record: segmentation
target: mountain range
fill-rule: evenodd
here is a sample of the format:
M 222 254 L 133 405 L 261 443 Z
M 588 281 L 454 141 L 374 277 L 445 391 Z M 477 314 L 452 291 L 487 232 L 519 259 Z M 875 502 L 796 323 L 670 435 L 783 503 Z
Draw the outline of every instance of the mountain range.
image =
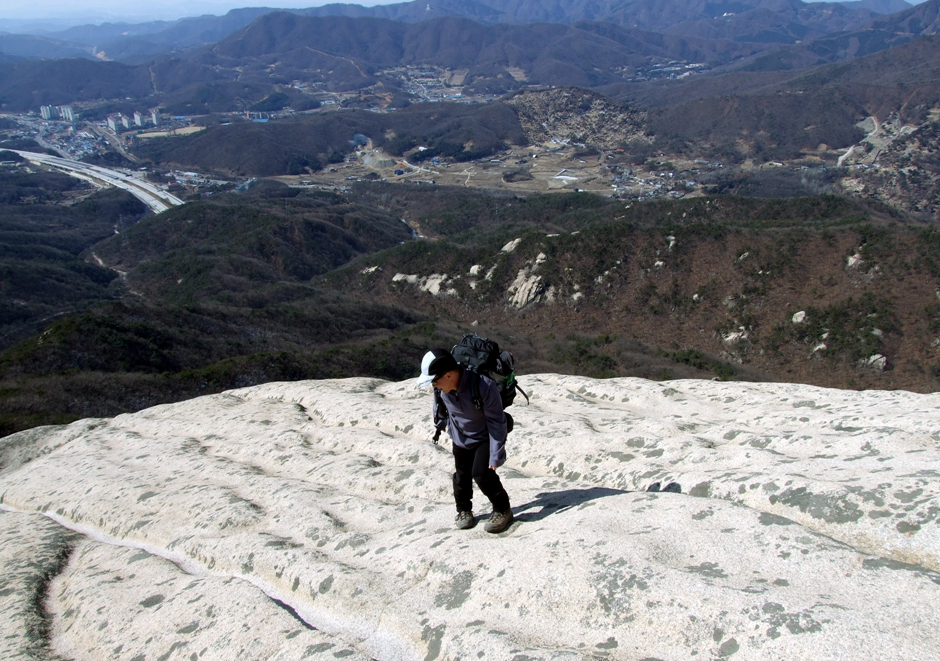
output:
M 340 4 L 286 11 L 303 16 L 340 16 L 352 18 L 379 18 L 413 23 L 441 17 L 462 18 L 485 24 L 499 23 L 525 25 L 536 23 L 576 24 L 580 22 L 600 22 L 638 30 L 684 36 L 766 43 L 790 43 L 863 28 L 879 16 L 906 11 L 912 7 L 902 0 L 870 0 L 841 3 L 805 3 L 798 0 L 750 0 L 720 3 L 692 0 L 615 2 L 611 1 L 590 3 L 556 0 L 552 2 L 511 1 L 507 2 L 461 2 L 445 0 L 436 3 L 414 2 L 368 7 Z M 0 35 L 0 52 L 17 57 L 61 57 L 64 52 L 90 57 L 103 52 L 107 58 L 133 62 L 162 53 L 216 42 L 265 14 L 282 10 L 263 8 L 231 10 L 226 16 L 209 16 L 136 24 L 109 24 L 80 26 L 34 36 Z
M 37 215 L 36 197 L 48 189 L 46 236 L 31 234 L 30 257 L 13 255 L 24 250 L 23 223 L 2 233 L 4 350 L 0 354 L 0 384 L 4 405 L 0 429 L 9 433 L 32 426 L 106 415 L 266 381 L 363 375 L 402 379 L 412 374 L 427 346 L 448 346 L 470 329 L 495 338 L 515 352 L 522 374 L 540 371 L 662 379 L 686 377 L 797 382 L 839 387 L 934 391 L 939 381 L 936 229 L 884 207 L 832 196 L 813 196 L 784 200 L 748 199 L 722 195 L 636 204 L 580 193 L 525 196 L 454 187 L 363 182 L 341 196 L 264 181 L 240 193 L 217 194 L 148 218 L 122 196 L 89 200 L 74 217 L 100 204 L 122 231 L 107 238 L 62 231 L 53 194 L 59 180 L 25 180 L 30 196 L 10 200 L 3 214 Z M 83 268 L 77 253 L 98 266 Z M 26 268 L 33 278 L 13 277 Z
M 0 121 L 0 658 L 127 658 L 574 661 L 688 659 L 930 659 L 938 650 L 940 406 L 940 0 L 803 3 L 796 0 L 471 0 L 420 1 L 367 8 L 345 4 L 291 11 L 256 8 L 180 21 L 79 27 L 54 35 L 0 35 L 0 110 L 19 114 Z M 520 386 L 503 478 L 517 521 L 502 535 L 453 528 L 448 447 L 431 443 L 431 395 L 413 383 L 426 350 L 454 345 L 465 332 L 485 335 L 513 353 Z M 171 185 L 186 202 L 156 214 L 128 192 L 41 168 L 17 152 L 72 144 L 63 135 L 92 144 L 125 176 Z M 182 136 L 150 137 L 138 126 L 114 138 L 103 119 L 149 108 L 171 116 Z M 80 117 L 73 126 L 24 115 L 41 105 L 72 105 Z
M 655 378 L 696 377 L 797 381 L 837 387 L 936 389 L 938 379 L 935 232 L 940 196 L 936 152 L 940 35 L 935 35 L 939 0 L 861 22 L 862 6 L 838 7 L 839 31 L 816 39 L 760 41 L 690 35 L 747 15 L 753 27 L 770 5 L 722 6 L 703 18 L 704 5 L 676 3 L 681 20 L 661 32 L 611 22 L 609 13 L 538 23 L 442 16 L 421 20 L 265 11 L 213 42 L 154 56 L 140 64 L 84 58 L 26 59 L 0 64 L 0 102 L 5 112 L 73 102 L 86 120 L 148 106 L 197 118 L 198 133 L 128 144 L 127 155 L 161 181 L 173 169 L 214 173 L 219 179 L 285 176 L 304 190 L 265 180 L 234 194 L 217 186 L 191 190 L 190 203 L 150 219 L 131 201 L 19 173 L 10 181 L 3 240 L 3 430 L 117 412 L 273 379 L 319 378 L 353 374 L 404 379 L 428 342 L 447 343 L 468 327 L 510 338 L 538 334 L 522 351 L 530 370 Z M 610 196 L 611 181 L 678 182 L 656 203 L 577 193 L 567 168 L 595 167 L 595 189 Z M 542 177 L 572 193 L 544 195 L 518 188 L 537 164 L 560 165 Z M 426 103 L 417 86 L 432 83 L 453 98 Z M 73 229 L 96 204 L 104 211 L 84 234 Z M 360 177 L 346 174 L 369 158 L 389 161 Z M 501 187 L 497 192 L 466 187 L 481 172 Z M 404 160 L 426 173 L 410 179 L 392 173 Z M 231 113 L 263 109 L 276 115 L 260 123 Z M 461 5 L 475 12 L 509 11 L 507 5 Z M 16 125 L 8 120 L 0 128 L 12 149 Z M 800 3 L 783 3 L 779 13 L 810 11 Z M 459 89 L 476 97 L 474 104 L 449 93 Z M 656 78 L 659 68 L 682 74 Z M 21 270 L 38 280 L 11 277 Z
M 466 90 L 497 95 L 534 84 L 588 87 L 652 112 L 647 132 L 675 150 L 686 150 L 689 144 L 709 145 L 725 155 L 742 151 L 732 145 L 743 137 L 749 152 L 765 160 L 786 159 L 820 144 L 845 149 L 861 137 L 855 124 L 868 116 L 886 117 L 893 112 L 922 120 L 936 93 L 932 66 L 939 0 L 931 1 L 879 19 L 866 31 L 846 32 L 799 44 L 775 44 L 695 37 L 644 31 L 601 22 L 519 24 L 475 22 L 465 18 L 441 18 L 409 23 L 380 18 L 310 17 L 284 12 L 267 13 L 215 43 L 133 65 L 77 59 L 25 60 L 0 65 L 0 109 L 19 112 L 41 105 L 82 104 L 89 119 L 136 105 L 162 106 L 168 114 L 198 114 L 247 110 L 275 95 L 301 110 L 316 102 L 290 85 L 298 81 L 318 90 L 340 92 L 359 90 L 384 105 L 391 96 L 400 107 L 411 100 L 400 79 L 388 73 L 398 65 L 462 71 Z M 676 80 L 646 80 L 650 66 L 675 62 L 697 63 L 710 72 Z M 326 151 L 298 155 L 323 160 Z M 220 146 L 204 153 L 232 151 Z M 778 116 L 764 112 L 764 108 L 775 108 Z M 217 161 L 216 170 L 231 166 Z
M 839 4 L 788 2 L 773 6 L 764 2 L 723 6 L 694 2 L 658 3 L 658 14 L 672 22 L 613 20 L 628 10 L 652 16 L 645 3 L 602 3 L 590 11 L 573 11 L 584 3 L 560 3 L 554 9 L 555 22 L 523 23 L 521 19 L 536 20 L 542 3 L 507 3 L 501 9 L 502 22 L 474 20 L 465 14 L 481 14 L 483 5 L 446 3 L 416 15 L 418 2 L 367 8 L 336 5 L 289 13 L 244 9 L 223 16 L 186 19 L 170 27 L 159 24 L 144 26 L 109 25 L 72 29 L 58 43 L 50 37 L 1 36 L 0 45 L 6 57 L 21 60 L 0 65 L 0 109 L 22 111 L 43 104 L 59 104 L 128 97 L 154 104 L 187 101 L 179 96 L 215 98 L 206 110 L 236 110 L 240 99 L 259 101 L 280 85 L 299 80 L 336 89 L 357 89 L 376 84 L 381 69 L 401 65 L 467 68 L 471 87 L 506 91 L 528 84 L 598 87 L 630 83 L 632 98 L 643 98 L 647 87 L 638 72 L 657 62 L 701 63 L 717 72 L 799 70 L 833 61 L 843 61 L 890 48 L 936 32 L 938 4 L 935 0 L 879 18 L 869 10 Z M 773 39 L 728 28 L 727 21 L 765 15 L 787 20 L 788 30 L 801 32 L 800 39 Z M 92 55 L 96 58 L 127 61 L 129 69 L 81 65 L 61 59 L 76 54 Z M 747 24 L 764 31 L 773 29 L 755 18 Z M 522 70 L 515 79 L 506 75 L 507 67 Z M 127 88 L 127 78 L 139 78 L 139 86 Z M 795 28 L 804 17 L 813 29 Z M 413 15 L 422 21 L 402 22 L 403 17 Z M 699 30 L 703 21 L 718 28 Z M 353 18 L 342 14 L 372 14 Z
M 766 1 L 723 6 L 684 1 L 649 5 L 642 3 L 565 3 L 439 4 L 428 11 L 420 2 L 364 8 L 351 5 L 333 5 L 290 13 L 254 9 L 236 10 L 223 17 L 188 18 L 170 27 L 159 23 L 142 26 L 112 25 L 77 28 L 62 36 L 71 42 L 12 35 L 0 37 L 7 58 L 21 58 L 0 64 L 0 110 L 23 111 L 43 105 L 84 104 L 87 118 L 121 109 L 118 100 L 163 107 L 172 115 L 245 110 L 275 93 L 287 93 L 297 108 L 310 107 L 311 101 L 286 86 L 296 81 L 330 91 L 380 89 L 402 98 L 401 82 L 385 72 L 397 66 L 433 66 L 451 70 L 466 70 L 463 83 L 472 91 L 498 95 L 530 84 L 588 87 L 644 107 L 671 105 L 707 96 L 773 93 L 792 86 L 785 76 L 772 76 L 773 72 L 792 71 L 803 89 L 809 79 L 800 73 L 830 62 L 843 62 L 897 47 L 936 32 L 940 3 L 934 0 L 881 17 L 858 5 Z M 678 81 L 646 80 L 650 67 L 692 62 L 713 73 Z M 733 19 L 764 31 L 774 29 L 759 18 L 766 15 L 787 21 L 787 30 L 801 32 L 800 39 L 759 36 L 727 27 Z M 884 79 L 907 72 L 910 64 L 902 57 L 880 61 Z M 92 58 L 90 48 L 98 55 L 90 62 L 61 58 L 81 52 Z M 551 14 L 555 22 L 523 23 L 545 17 L 540 12 Z M 647 17 L 643 21 L 623 18 L 631 12 Z M 100 59 L 125 59 L 121 66 Z M 802 20 L 814 28 L 795 28 Z M 880 10 L 894 9 L 898 5 L 882 4 Z M 844 140 L 829 138 L 827 143 L 842 144 Z

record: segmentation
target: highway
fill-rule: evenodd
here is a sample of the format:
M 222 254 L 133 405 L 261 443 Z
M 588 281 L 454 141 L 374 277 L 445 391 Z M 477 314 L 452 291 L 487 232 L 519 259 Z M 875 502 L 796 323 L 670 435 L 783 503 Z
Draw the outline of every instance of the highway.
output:
M 146 204 L 156 213 L 160 213 L 174 206 L 183 205 L 183 201 L 146 180 L 114 170 L 56 156 L 25 151 L 11 150 L 31 162 L 55 168 L 67 174 L 89 182 L 98 187 L 114 186 L 128 191 Z

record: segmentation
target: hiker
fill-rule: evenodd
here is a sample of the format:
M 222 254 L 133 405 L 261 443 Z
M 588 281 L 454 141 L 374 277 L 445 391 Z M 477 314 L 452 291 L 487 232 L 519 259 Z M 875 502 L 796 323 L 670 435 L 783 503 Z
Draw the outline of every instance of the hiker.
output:
M 457 511 L 455 522 L 458 529 L 470 529 L 475 523 L 472 507 L 472 486 L 473 480 L 493 505 L 493 512 L 484 527 L 487 532 L 498 533 L 507 529 L 514 520 L 508 496 L 495 470 L 506 461 L 505 443 L 507 432 L 507 416 L 503 409 L 499 388 L 488 376 L 478 374 L 461 366 L 447 349 L 435 349 L 425 354 L 421 368 L 420 386 L 432 385 L 436 392 L 433 410 L 435 423 L 447 416 L 447 429 L 452 441 L 455 470 L 453 477 L 454 494 Z

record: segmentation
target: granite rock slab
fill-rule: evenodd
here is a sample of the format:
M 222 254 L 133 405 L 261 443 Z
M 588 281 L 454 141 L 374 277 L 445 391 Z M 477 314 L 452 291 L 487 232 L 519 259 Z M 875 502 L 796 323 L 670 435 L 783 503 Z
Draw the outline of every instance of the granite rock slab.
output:
M 266 384 L 114 417 L 32 430 L 0 439 L 0 659 L 247 659 L 508 660 L 867 659 L 940 659 L 940 487 L 940 395 L 823 389 L 800 385 L 586 378 L 545 374 L 521 377 L 532 403 L 512 406 L 516 425 L 507 445 L 509 460 L 500 470 L 517 520 L 505 534 L 454 530 L 450 446 L 431 444 L 430 394 L 407 382 L 355 379 Z M 483 521 L 490 510 L 477 494 L 473 509 Z M 652 490 L 675 481 L 682 493 Z

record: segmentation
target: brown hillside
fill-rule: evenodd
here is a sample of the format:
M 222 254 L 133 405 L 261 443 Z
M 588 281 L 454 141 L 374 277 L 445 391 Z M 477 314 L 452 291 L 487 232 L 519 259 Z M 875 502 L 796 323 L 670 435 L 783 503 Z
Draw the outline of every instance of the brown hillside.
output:
M 488 250 L 459 250 L 431 244 L 370 263 L 380 269 L 353 268 L 344 277 L 344 287 L 380 302 L 412 308 L 434 317 L 452 319 L 468 328 L 476 321 L 506 328 L 509 334 L 530 339 L 535 354 L 570 333 L 636 340 L 658 348 L 678 360 L 726 361 L 768 379 L 832 387 L 936 390 L 940 383 L 940 306 L 937 302 L 937 264 L 932 254 L 937 232 L 912 225 L 899 225 L 887 215 L 832 198 L 761 202 L 736 198 L 702 199 L 647 205 L 616 204 L 540 222 L 541 230 L 518 228 L 504 239 L 521 239 L 511 251 L 502 252 L 494 242 Z M 594 350 L 607 358 L 605 375 L 630 375 L 632 367 L 612 344 Z M 572 223 L 584 222 L 591 217 L 595 223 L 572 233 Z M 425 219 L 421 225 L 432 232 L 434 224 Z M 513 203 L 502 201 L 504 217 Z M 736 229 L 725 223 L 735 218 Z
M 588 144 L 605 149 L 613 149 L 632 139 L 643 136 L 646 114 L 628 106 L 586 90 L 571 88 L 529 91 L 518 94 L 507 102 L 515 109 L 529 144 L 538 144 L 547 142 L 554 138 Z

